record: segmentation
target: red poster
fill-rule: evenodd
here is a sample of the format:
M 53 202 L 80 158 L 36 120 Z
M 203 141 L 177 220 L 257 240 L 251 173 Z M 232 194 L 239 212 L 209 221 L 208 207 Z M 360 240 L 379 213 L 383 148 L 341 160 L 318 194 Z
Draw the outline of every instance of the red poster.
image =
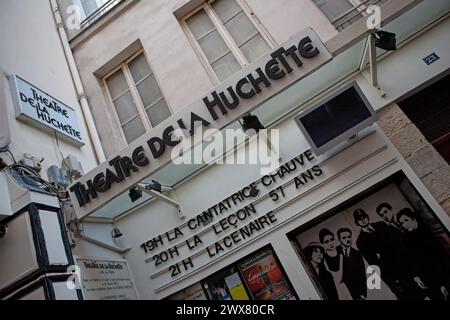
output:
M 295 300 L 295 296 L 284 276 L 271 250 L 269 249 L 261 252 L 247 259 L 242 263 L 239 266 L 245 281 L 255 300 Z

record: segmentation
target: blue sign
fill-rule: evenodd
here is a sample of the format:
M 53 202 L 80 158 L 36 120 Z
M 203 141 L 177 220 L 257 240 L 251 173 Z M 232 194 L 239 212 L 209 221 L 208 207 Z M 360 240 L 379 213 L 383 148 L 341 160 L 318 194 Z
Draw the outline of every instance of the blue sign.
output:
M 424 58 L 423 59 L 424 62 L 428 65 L 430 65 L 436 61 L 440 59 L 440 58 L 434 51 L 433 53 Z

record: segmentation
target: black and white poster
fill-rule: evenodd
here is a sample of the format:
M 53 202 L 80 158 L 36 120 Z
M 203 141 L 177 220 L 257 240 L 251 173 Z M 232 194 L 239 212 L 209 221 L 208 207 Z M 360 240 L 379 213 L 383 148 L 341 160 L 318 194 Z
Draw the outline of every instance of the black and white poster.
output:
M 294 239 L 297 243 L 302 257 L 317 286 L 325 298 L 337 300 L 371 300 L 375 299 L 426 300 L 448 300 L 450 289 L 450 261 L 449 254 L 442 239 L 448 241 L 448 232 L 435 217 L 430 219 L 431 213 L 420 206 L 420 201 L 416 205 L 401 187 L 410 182 L 404 179 L 403 183 L 390 183 L 367 194 L 354 203 L 295 235 Z M 430 224 L 431 219 L 435 230 L 437 224 L 442 226 L 440 234 L 436 234 Z

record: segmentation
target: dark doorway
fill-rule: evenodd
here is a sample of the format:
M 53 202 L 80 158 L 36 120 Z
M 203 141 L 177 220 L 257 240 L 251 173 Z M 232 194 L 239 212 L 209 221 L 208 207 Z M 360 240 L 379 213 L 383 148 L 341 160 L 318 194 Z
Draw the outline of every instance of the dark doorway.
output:
M 447 76 L 406 99 L 398 104 L 403 111 L 418 128 L 429 142 L 431 143 L 447 162 L 450 163 L 450 75 Z

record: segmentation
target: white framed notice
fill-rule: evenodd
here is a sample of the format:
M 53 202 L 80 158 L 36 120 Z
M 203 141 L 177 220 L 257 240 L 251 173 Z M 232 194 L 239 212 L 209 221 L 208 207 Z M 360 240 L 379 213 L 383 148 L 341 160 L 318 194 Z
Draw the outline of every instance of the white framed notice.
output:
M 115 260 L 88 258 L 82 258 L 76 257 L 76 262 L 80 270 L 80 283 L 83 296 L 85 300 L 139 300 L 134 281 L 130 272 L 127 261 L 123 260 Z

